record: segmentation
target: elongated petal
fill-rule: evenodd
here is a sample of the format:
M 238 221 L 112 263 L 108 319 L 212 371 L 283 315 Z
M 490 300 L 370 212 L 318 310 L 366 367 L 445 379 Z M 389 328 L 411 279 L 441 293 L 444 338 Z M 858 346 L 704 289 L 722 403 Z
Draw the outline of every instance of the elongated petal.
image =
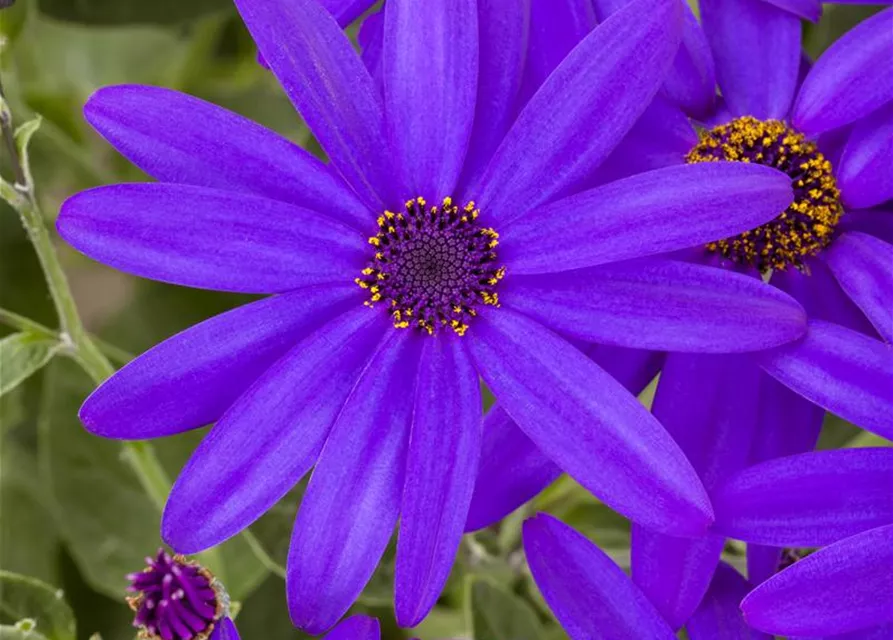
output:
M 789 294 L 800 302 L 811 319 L 829 322 L 863 333 L 872 337 L 878 337 L 876 331 L 864 314 L 854 303 L 840 285 L 824 259 L 810 261 L 808 274 L 796 269 L 773 273 L 771 283 Z
M 864 629 L 893 621 L 893 549 L 893 524 L 867 531 L 826 547 L 799 561 L 759 586 L 742 601 L 741 607 L 748 625 L 778 635 L 831 635 Z
M 680 446 L 709 491 L 746 464 L 757 421 L 757 402 L 761 372 L 756 365 L 741 356 L 719 355 L 695 355 L 671 353 L 667 357 L 658 385 L 652 409 L 654 415 Z M 716 535 L 694 540 L 669 537 L 635 525 L 632 530 L 631 561 L 633 579 L 674 629 L 679 629 L 697 608 L 710 584 L 724 544 L 724 537 Z
M 385 22 L 383 60 L 385 102 L 392 147 L 397 155 L 409 194 L 429 194 L 433 199 L 451 195 L 458 179 L 466 153 L 474 116 L 478 81 L 478 48 L 477 4 L 472 0 L 390 0 L 385 7 Z
M 738 473 L 713 494 L 716 516 L 715 530 L 728 536 L 761 544 L 791 547 L 811 547 L 825 545 L 870 528 L 893 523 L 893 448 L 865 448 L 814 452 L 776 459 L 752 466 Z
M 847 211 L 845 216 L 841 220 L 841 229 L 861 231 L 882 239 L 889 243 L 893 244 L 893 210 L 887 205 L 877 208 L 863 210 Z
M 784 119 L 794 98 L 800 64 L 801 23 L 799 17 L 762 0 L 704 0 L 700 3 L 702 23 L 715 58 L 717 80 L 727 107 L 734 116 L 750 115 L 760 119 Z
M 210 640 L 240 640 L 239 634 L 233 622 L 228 616 L 220 620 L 216 625 L 210 637 Z
M 506 309 L 477 317 L 474 331 L 468 334 L 470 351 L 480 373 L 507 412 L 544 453 L 583 485 L 621 513 L 652 528 L 682 535 L 701 535 L 711 518 L 710 505 L 700 481 L 678 447 L 658 423 L 633 396 L 588 358 L 569 344 L 537 323 Z
M 311 211 L 273 200 L 232 192 L 185 185 L 140 183 L 101 187 L 78 193 L 64 203 L 56 226 L 64 239 L 86 255 L 120 270 L 150 279 L 200 288 L 237 292 L 272 293 L 320 283 L 351 282 L 357 270 L 362 268 L 365 249 L 362 236 L 349 227 Z
M 822 14 L 822 4 L 821 0 L 764 0 L 779 8 L 787 11 L 812 22 L 818 22 Z
M 561 471 L 515 424 L 498 402 L 490 410 L 483 422 L 483 442 L 480 467 L 466 525 L 466 531 L 473 531 L 495 523 L 535 496 L 559 476 Z M 658 353 L 593 344 L 585 351 L 602 368 L 636 396 L 655 378 L 663 362 L 663 355 Z
M 398 517 L 404 480 L 415 377 L 414 367 L 406 365 L 417 358 L 417 337 L 408 332 L 390 332 L 365 369 L 338 417 L 320 456 L 297 515 L 288 556 L 287 594 L 291 616 L 295 626 L 315 635 L 330 629 L 350 607 L 372 575 L 389 541 Z
M 549 76 L 572 50 L 595 28 L 598 23 L 592 0 L 568 0 L 558 3 L 547 0 L 530 0 L 531 22 L 522 82 L 517 108 L 522 109 Z
M 380 640 L 380 625 L 377 619 L 361 615 L 356 615 L 345 620 L 336 626 L 325 638 L 325 640 Z
M 886 344 L 834 324 L 812 320 L 805 337 L 797 342 L 764 353 L 759 356 L 760 363 L 767 372 L 788 387 L 826 409 L 859 426 L 889 438 L 893 438 L 893 348 Z
M 352 22 L 364 12 L 376 4 L 374 0 L 319 0 L 320 4 L 331 13 L 342 26 L 346 26 Z
M 475 197 L 465 193 L 464 186 L 478 181 L 516 115 L 515 106 L 524 71 L 531 17 L 530 12 L 530 0 L 478 0 L 477 5 L 479 60 L 480 71 L 477 86 L 477 96 L 473 128 L 464 168 L 457 194 L 467 200 Z
M 532 498 L 559 477 L 561 469 L 545 455 L 515 423 L 499 404 L 492 407 L 484 419 L 482 427 L 483 438 L 481 456 L 481 462 L 465 527 L 466 531 L 474 531 L 494 524 Z
M 655 640 L 673 640 L 675 635 L 647 599 L 612 560 L 584 537 L 565 524 L 546 514 L 540 514 L 524 523 L 523 536 L 525 549 L 532 574 L 546 601 L 572 640 L 586 640 L 590 638 L 607 637 L 618 640 L 638 640 L 645 637 Z
M 160 181 L 248 192 L 318 211 L 365 230 L 373 216 L 347 186 L 323 164 L 298 146 L 275 133 L 243 117 L 200 99 L 164 88 L 138 85 L 120 85 L 100 89 L 92 95 L 84 108 L 85 117 L 96 130 L 137 166 Z
M 843 289 L 869 319 L 880 335 L 889 343 L 893 343 L 893 258 L 893 246 L 872 236 L 856 232 L 840 234 L 826 255 L 827 263 Z
M 755 278 L 711 267 L 665 260 L 655 260 L 612 265 L 566 273 L 516 277 L 507 280 L 499 295 L 502 304 L 517 310 L 565 334 L 590 341 L 628 347 L 691 352 L 726 353 L 760 350 L 796 339 L 806 331 L 806 313 L 793 298 Z
M 361 307 L 330 322 L 298 344 L 246 391 L 211 430 L 194 453 L 174 484 L 162 520 L 162 537 L 179 553 L 194 553 L 214 545 L 242 530 L 288 492 L 316 461 L 331 426 L 385 328 L 383 319 Z
M 849 124 L 868 114 L 893 99 L 893 76 L 888 71 L 889 62 L 893 57 L 893 40 L 889 37 L 893 29 L 893 9 L 887 9 L 862 23 L 837 40 L 817 61 L 803 83 L 792 112 L 792 121 L 795 127 L 811 136 Z
M 693 117 L 701 119 L 710 114 L 716 101 L 716 81 L 714 61 L 707 38 L 700 24 L 689 6 L 686 2 L 682 42 L 664 84 L 663 92 L 672 101 Z
M 384 131 L 384 113 L 379 91 L 346 35 L 333 17 L 315 0 L 236 0 L 236 5 L 259 49 L 291 100 L 321 144 L 334 166 L 354 189 L 364 203 L 374 211 L 381 211 L 387 202 L 402 201 L 406 194 L 391 195 L 403 185 L 394 184 L 394 173 Z
M 893 165 L 893 103 L 892 101 L 855 125 L 844 150 L 837 174 L 837 179 L 845 204 L 852 208 L 867 208 L 878 205 L 893 198 L 893 173 L 888 168 Z
M 90 432 L 105 437 L 140 440 L 170 435 L 214 422 L 259 377 L 295 344 L 340 313 L 361 303 L 362 299 L 355 287 L 348 284 L 339 286 L 328 285 L 302 289 L 252 303 L 212 318 L 168 339 L 128 364 L 92 393 L 80 410 L 79 417 Z
M 577 46 L 550 76 L 524 109 L 498 149 L 482 180 L 482 189 L 477 199 L 495 221 L 503 224 L 572 188 L 606 157 L 631 127 L 657 91 L 679 42 L 683 7 L 675 0 L 635 0 L 598 27 Z
M 629 177 L 537 208 L 510 224 L 499 227 L 501 238 L 500 254 L 514 274 L 550 273 L 581 268 L 688 248 L 745 231 L 774 218 L 789 205 L 793 197 L 789 177 L 773 169 L 741 163 L 703 163 L 668 167 Z
M 748 592 L 750 587 L 745 579 L 733 568 L 721 562 L 717 568 L 716 573 L 701 604 L 685 625 L 690 640 L 772 640 L 771 637 L 747 626 L 739 608 L 740 601 Z
M 400 530 L 398 538 L 395 581 L 395 609 L 398 622 L 402 627 L 414 627 L 424 618 L 436 602 L 450 573 L 463 531 L 471 499 L 481 451 L 481 402 L 478 376 L 459 340 L 443 338 L 425 341 L 421 357 L 412 423 L 405 487 L 403 494 Z

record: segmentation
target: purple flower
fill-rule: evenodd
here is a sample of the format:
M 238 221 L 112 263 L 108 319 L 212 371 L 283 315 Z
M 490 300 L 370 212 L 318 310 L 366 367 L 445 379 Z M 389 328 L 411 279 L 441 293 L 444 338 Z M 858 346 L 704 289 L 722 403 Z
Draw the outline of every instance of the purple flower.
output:
M 893 306 L 893 211 L 883 209 L 893 194 L 888 167 L 893 159 L 893 82 L 882 61 L 893 58 L 893 9 L 864 22 L 827 51 L 803 80 L 794 102 L 797 76 L 785 70 L 788 59 L 800 60 L 800 19 L 781 16 L 787 36 L 771 37 L 761 21 L 742 19 L 744 8 L 782 15 L 760 0 L 704 2 L 705 33 L 717 50 L 716 69 L 727 111 L 713 117 L 716 127 L 698 138 L 689 124 L 680 125 L 658 98 L 613 153 L 613 170 L 590 176 L 591 182 L 686 161 L 736 160 L 766 164 L 790 176 L 796 200 L 779 218 L 739 236 L 726 238 L 689 252 L 689 258 L 772 279 L 770 283 L 798 298 L 810 314 L 810 328 L 805 339 L 755 356 L 670 353 L 666 358 L 652 410 L 690 459 L 709 492 L 743 465 L 813 449 L 826 409 L 888 438 L 893 436 Z M 639 522 L 632 534 L 632 576 L 673 627 L 678 629 L 696 608 L 709 585 L 724 542 L 721 534 L 695 540 L 668 537 Z M 496 521 L 539 492 L 561 471 L 498 407 L 485 420 L 484 456 L 467 526 L 471 531 Z M 661 366 L 661 354 L 608 351 L 596 345 L 589 354 L 605 368 L 623 372 L 617 376 L 632 392 L 640 391 Z M 777 563 L 779 548 L 754 545 L 748 551 L 752 579 L 759 580 Z M 581 340 L 593 339 L 584 320 L 564 331 Z M 540 317 L 536 309 L 525 308 L 532 317 Z
M 544 598 L 571 640 L 589 640 L 593 638 L 668 640 L 676 639 L 676 635 L 645 596 L 619 567 L 602 551 L 574 529 L 549 515 L 540 514 L 523 524 L 523 543 L 531 573 Z
M 746 351 L 776 346 L 803 334 L 804 311 L 792 298 L 742 274 L 669 260 L 630 261 L 710 241 L 764 223 L 792 200 L 788 180 L 772 169 L 727 163 L 671 167 L 582 191 L 587 177 L 624 136 L 657 91 L 679 39 L 683 11 L 675 0 L 637 0 L 608 20 L 576 47 L 514 118 L 525 19 L 498 2 L 389 0 L 385 10 L 379 88 L 334 19 L 314 0 L 238 0 L 237 6 L 269 65 L 329 156 L 329 166 L 252 122 L 194 98 L 155 87 L 123 86 L 100 90 L 86 106 L 86 117 L 110 142 L 160 183 L 109 186 L 80 193 L 65 203 L 57 227 L 75 248 L 114 267 L 148 278 L 213 290 L 277 294 L 206 321 L 162 343 L 120 371 L 86 401 L 80 417 L 93 434 L 145 440 L 216 422 L 175 483 L 163 517 L 162 536 L 178 551 L 196 553 L 248 527 L 316 465 L 297 517 L 288 560 L 288 598 L 293 621 L 313 634 L 327 630 L 343 615 L 370 577 L 399 519 L 395 587 L 397 620 L 408 627 L 418 623 L 434 604 L 447 578 L 466 519 L 481 449 L 479 376 L 485 380 L 510 416 L 549 457 L 619 511 L 656 529 L 680 535 L 702 535 L 713 517 L 701 482 L 672 439 L 624 387 L 565 339 L 581 333 L 611 345 L 707 352 Z M 500 33 L 496 46 L 481 34 Z
M 770 578 L 748 594 L 740 604 L 747 624 L 771 634 L 799 636 L 833 636 L 842 640 L 880 640 L 890 638 L 893 632 L 893 542 L 893 523 L 851 536 L 816 551 Z
M 146 557 L 147 567 L 140 572 L 131 574 L 127 578 L 132 582 L 127 591 L 137 594 L 128 598 L 128 602 L 136 614 L 133 625 L 140 630 L 139 638 L 147 640 L 239 640 L 239 635 L 229 615 L 229 598 L 220 582 L 206 569 L 180 555 L 171 556 L 161 548 L 154 558 Z

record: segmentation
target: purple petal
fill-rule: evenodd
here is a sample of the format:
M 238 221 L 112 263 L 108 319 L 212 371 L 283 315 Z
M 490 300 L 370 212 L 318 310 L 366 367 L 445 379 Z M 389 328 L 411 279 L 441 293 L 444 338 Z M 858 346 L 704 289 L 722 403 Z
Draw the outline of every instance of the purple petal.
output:
M 806 329 L 806 313 L 793 298 L 755 278 L 716 268 L 666 260 L 653 260 L 624 263 L 565 273 L 509 278 L 500 292 L 500 302 L 566 335 L 589 341 L 634 348 L 688 352 L 725 353 L 760 350 L 797 339 Z
M 663 88 L 664 94 L 688 114 L 696 118 L 703 118 L 710 114 L 716 101 L 716 83 L 714 61 L 705 33 L 687 2 L 685 8 L 685 20 L 682 37 L 682 43 L 676 55 L 673 65 L 668 74 Z
M 360 25 L 357 34 L 357 40 L 362 52 L 361 56 L 363 61 L 378 86 L 382 84 L 382 63 L 384 40 L 384 10 L 379 10 L 365 18 Z
M 91 433 L 111 438 L 140 440 L 165 436 L 206 425 L 216 420 L 248 387 L 293 346 L 306 336 L 349 308 L 361 304 L 361 294 L 355 286 L 348 284 L 340 286 L 329 285 L 303 289 L 258 301 L 212 318 L 166 340 L 125 366 L 91 394 L 79 412 L 80 419 Z
M 822 549 L 796 563 L 762 584 L 749 594 L 740 604 L 746 620 L 752 627 L 777 635 L 831 635 L 864 629 L 893 621 L 893 545 L 893 524 L 867 531 Z
M 713 494 L 716 516 L 715 530 L 728 536 L 749 542 L 782 547 L 811 547 L 825 545 L 870 528 L 893 523 L 893 448 L 864 448 L 813 452 L 771 460 L 748 468 L 734 476 Z
M 601 163 L 631 127 L 657 91 L 678 44 L 681 30 L 682 8 L 678 0 L 635 0 L 598 27 L 577 46 L 550 76 L 524 109 L 498 149 L 482 180 L 482 190 L 476 198 L 492 220 L 504 223 L 569 190 Z
M 773 219 L 791 203 L 793 196 L 789 178 L 780 172 L 766 167 L 741 163 L 702 163 L 667 167 L 636 175 L 539 207 L 499 228 L 501 236 L 500 255 L 513 275 L 565 271 L 688 248 L 745 231 Z
M 535 496 L 559 476 L 561 471 L 515 424 L 501 406 L 496 404 L 490 410 L 483 422 L 483 445 L 480 466 L 465 531 L 473 531 L 494 524 Z M 664 359 L 662 354 L 602 345 L 592 345 L 586 352 L 608 373 L 636 396 L 656 377 Z
M 195 451 L 173 486 L 162 520 L 162 537 L 179 553 L 194 553 L 210 547 L 241 531 L 287 493 L 316 461 L 331 426 L 385 328 L 385 320 L 361 306 L 331 321 L 299 343 L 250 387 L 224 415 Z
M 417 360 L 418 337 L 409 332 L 389 332 L 364 370 L 337 418 L 320 456 L 297 515 L 288 556 L 287 596 L 292 620 L 297 627 L 315 635 L 330 629 L 352 605 L 372 575 L 388 543 L 399 514 L 411 417 L 415 369 L 407 364 Z
M 200 99 L 164 88 L 138 85 L 120 85 L 100 89 L 92 95 L 84 108 L 85 117 L 95 129 L 119 151 L 144 171 L 161 181 L 247 192 L 315 210 L 362 229 L 369 225 L 370 213 L 347 186 L 323 164 L 298 146 L 275 133 L 243 117 Z
M 478 43 L 477 6 L 475 0 L 389 0 L 385 6 L 383 65 L 385 105 L 392 148 L 398 159 L 409 194 L 428 194 L 433 199 L 451 195 L 459 177 L 471 133 L 476 103 L 478 74 Z
M 395 609 L 398 622 L 402 627 L 415 627 L 428 613 L 437 600 L 450 573 L 462 535 L 471 499 L 481 451 L 481 400 L 478 376 L 461 344 L 462 340 L 443 338 L 425 341 L 419 365 L 419 374 L 415 398 L 397 549 L 395 584 Z
M 785 10 L 795 15 L 814 23 L 819 21 L 822 15 L 822 4 L 821 0 L 763 0 L 777 7 Z
M 362 615 L 355 615 L 338 624 L 325 638 L 325 640 L 380 640 L 380 625 L 377 619 Z
M 862 231 L 884 240 L 888 243 L 893 244 L 893 210 L 887 205 L 883 207 L 866 210 L 847 211 L 845 216 L 841 220 L 841 230 L 851 230 Z
M 366 11 L 376 4 L 375 0 L 319 0 L 320 4 L 335 17 L 340 25 L 346 26 L 358 18 Z
M 502 407 L 497 404 L 492 407 L 484 419 L 482 427 L 483 438 L 480 465 L 465 527 L 465 531 L 475 531 L 496 523 L 539 493 L 561 475 L 561 469 L 540 451 L 538 447 L 516 425 Z
M 870 322 L 841 287 L 824 260 L 811 260 L 808 272 L 792 269 L 771 274 L 771 283 L 791 295 L 801 303 L 811 319 L 834 323 L 873 337 L 879 337 Z
M 726 104 L 734 116 L 750 115 L 760 119 L 785 119 L 794 97 L 800 64 L 801 23 L 799 17 L 761 0 L 704 0 L 700 3 L 702 23 L 715 58 L 717 80 Z
M 597 25 L 596 14 L 591 0 L 567 0 L 557 3 L 552 0 L 530 0 L 530 27 L 521 88 L 517 108 L 522 109 L 533 95 L 564 59 Z
M 886 344 L 840 326 L 812 319 L 806 335 L 802 340 L 764 353 L 759 356 L 760 365 L 771 375 L 788 387 L 831 412 L 861 427 L 888 438 L 893 438 L 893 348 Z
M 875 237 L 860 232 L 849 232 L 839 236 L 825 255 L 827 263 L 842 288 L 863 312 L 887 343 L 893 343 L 893 246 Z
M 893 99 L 893 74 L 889 73 L 889 62 L 893 57 L 893 9 L 888 9 L 863 22 L 835 42 L 817 61 L 803 83 L 792 111 L 792 121 L 795 127 L 812 136 L 856 121 Z
M 757 401 L 761 371 L 751 362 L 739 356 L 711 356 L 671 353 L 667 357 L 658 385 L 652 410 L 655 416 L 680 446 L 710 491 L 746 463 L 757 420 Z M 724 545 L 723 536 L 713 536 L 692 540 L 668 537 L 634 525 L 632 531 L 632 578 L 674 629 L 680 628 L 697 608 L 709 585 Z
M 478 0 L 479 62 L 480 70 L 478 81 L 475 118 L 462 177 L 456 195 L 464 195 L 464 186 L 471 182 L 477 182 L 516 116 L 515 105 L 524 69 L 530 23 L 530 0 Z
M 369 208 L 382 211 L 386 203 L 405 199 L 406 193 L 391 194 L 403 186 L 395 183 L 384 131 L 384 113 L 378 89 L 348 38 L 333 17 L 315 0 L 236 0 L 236 5 L 258 47 L 288 96 L 317 138 L 333 164 Z
M 546 513 L 524 522 L 523 533 L 524 546 L 531 572 L 543 596 L 559 621 L 572 640 L 586 640 L 592 638 L 668 640 L 672 640 L 676 637 L 648 600 L 611 559 L 579 533 Z
M 115 185 L 88 190 L 71 197 L 63 205 L 57 224 L 60 235 L 81 252 L 114 268 L 143 277 L 193 287 L 234 292 L 272 293 L 320 283 L 349 282 L 362 267 L 366 251 L 362 236 L 352 229 L 314 212 L 276 201 L 245 194 L 185 185 L 140 183 Z
M 893 172 L 889 171 L 893 163 L 893 101 L 857 123 L 856 123 L 845 147 L 837 174 L 837 179 L 845 204 L 851 208 L 868 208 L 882 203 L 893 198 Z
M 593 362 L 565 341 L 535 322 L 505 308 L 479 317 L 468 342 L 477 369 L 507 412 L 544 453 L 585 487 L 621 513 L 654 529 L 680 535 L 702 535 L 712 516 L 709 501 L 696 474 L 677 446 L 659 424 L 632 395 Z
M 235 625 L 231 619 L 227 617 L 220 620 L 216 625 L 210 637 L 210 640 L 240 640 L 239 634 Z
M 668 98 L 658 95 L 651 102 L 641 117 L 603 163 L 593 173 L 584 183 L 587 188 L 605 184 L 641 173 L 680 164 L 680 160 L 698 141 L 698 136 L 688 117 L 679 107 L 671 103 Z
M 772 638 L 747 626 L 738 605 L 750 588 L 746 580 L 733 568 L 721 562 L 701 604 L 686 624 L 689 640 L 770 640 Z

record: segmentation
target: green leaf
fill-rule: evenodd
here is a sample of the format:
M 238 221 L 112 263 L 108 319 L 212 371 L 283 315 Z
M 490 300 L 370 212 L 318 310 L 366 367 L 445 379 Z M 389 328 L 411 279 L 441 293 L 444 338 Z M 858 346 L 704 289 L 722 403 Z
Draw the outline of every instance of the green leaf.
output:
M 51 640 L 42 634 L 32 630 L 23 629 L 17 626 L 0 625 L 0 640 Z
M 532 607 L 519 596 L 498 587 L 486 580 L 476 579 L 470 583 L 470 601 L 473 636 L 475 640 L 538 640 L 544 637 L 542 627 Z
M 194 19 L 208 13 L 223 10 L 231 10 L 233 4 L 228 0 L 155 0 L 148 2 L 141 0 L 40 0 L 40 10 L 45 14 L 60 20 L 96 25 L 147 24 L 173 24 Z
M 0 504 L 4 513 L 15 514 L 15 517 L 0 517 L 0 564 L 5 570 L 27 575 L 51 583 L 58 583 L 57 560 L 60 541 L 52 517 L 49 501 L 39 480 L 36 460 L 33 455 L 11 438 L 7 438 L 0 449 Z
M 53 356 L 63 347 L 60 342 L 22 332 L 7 336 L 0 341 L 0 396 L 8 392 L 17 386 L 48 363 Z
M 31 577 L 0 570 L 0 612 L 7 618 L 18 622 L 29 619 L 34 622 L 33 629 L 39 632 L 50 640 L 75 640 L 75 621 L 71 608 L 65 603 L 63 591 Z M 27 631 L 30 626 L 27 622 L 18 625 L 20 631 Z
M 73 362 L 60 361 L 49 368 L 40 423 L 39 446 L 42 467 L 47 472 L 57 521 L 64 524 L 62 531 L 69 549 L 87 583 L 97 591 L 120 601 L 127 585 L 126 574 L 141 569 L 144 557 L 163 545 L 159 533 L 159 511 L 143 489 L 126 462 L 119 442 L 95 437 L 86 432 L 77 420 L 77 410 L 92 387 Z M 217 548 L 222 564 L 213 568 L 234 600 L 242 599 L 258 586 L 268 572 L 258 561 L 244 540 L 236 537 Z M 172 446 L 194 448 L 197 433 L 165 439 L 164 446 L 170 456 Z

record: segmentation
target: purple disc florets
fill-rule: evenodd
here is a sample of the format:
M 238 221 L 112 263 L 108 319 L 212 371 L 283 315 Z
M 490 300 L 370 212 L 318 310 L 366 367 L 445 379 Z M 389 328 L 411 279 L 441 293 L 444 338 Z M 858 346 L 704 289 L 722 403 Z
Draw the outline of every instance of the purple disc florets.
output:
M 396 328 L 414 328 L 432 335 L 445 327 L 463 336 L 479 305 L 500 306 L 496 287 L 505 274 L 505 269 L 498 264 L 495 249 L 498 244 L 498 235 L 495 230 L 478 225 L 479 212 L 472 201 L 460 209 L 448 196 L 440 205 L 428 205 L 423 197 L 407 201 L 403 212 L 395 213 L 387 211 L 377 219 L 379 232 L 368 240 L 377 250 L 356 282 L 371 295 L 365 304 L 372 307 L 380 303 L 385 304 Z
M 794 193 L 794 202 L 774 220 L 737 236 L 708 244 L 706 248 L 738 264 L 752 266 L 764 274 L 774 269 L 783 270 L 791 266 L 805 270 L 804 259 L 815 255 L 830 243 L 843 210 L 831 165 L 815 145 L 801 134 L 777 120 L 761 120 L 746 116 L 701 133 L 699 142 L 686 157 L 688 163 L 731 161 L 759 164 L 775 168 L 790 176 Z
M 220 584 L 209 571 L 179 555 L 172 556 L 160 549 L 154 558 L 146 557 L 147 566 L 143 571 L 127 575 L 132 584 L 127 590 L 138 594 L 127 599 L 135 614 L 134 626 L 140 628 L 139 639 L 144 640 L 206 640 L 211 634 L 217 621 L 226 614 L 228 599 Z

